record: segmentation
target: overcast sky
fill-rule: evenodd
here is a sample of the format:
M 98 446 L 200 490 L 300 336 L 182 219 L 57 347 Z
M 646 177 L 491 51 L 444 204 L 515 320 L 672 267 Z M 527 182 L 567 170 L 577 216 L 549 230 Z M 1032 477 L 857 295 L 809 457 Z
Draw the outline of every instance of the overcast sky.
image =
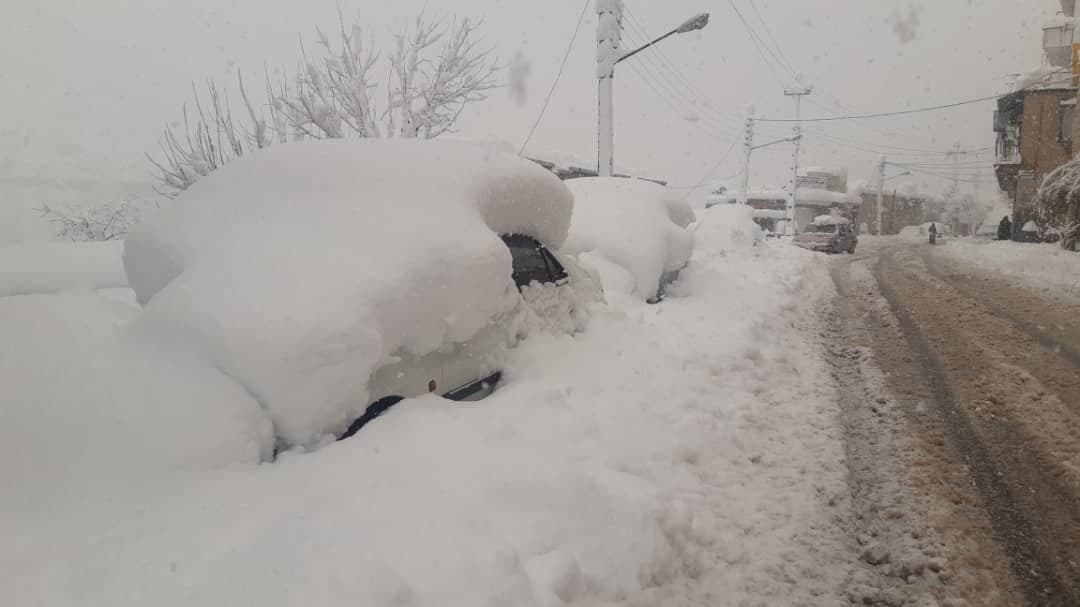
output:
M 506 63 L 520 50 L 527 62 L 526 99 L 520 104 L 507 89 L 493 90 L 489 99 L 468 109 L 459 124 L 462 135 L 522 141 L 537 115 L 583 6 L 583 0 L 311 0 L 289 2 L 268 0 L 3 0 L 0 4 L 0 56 L 5 57 L 4 110 L 0 115 L 0 182 L 30 175 L 50 178 L 81 177 L 145 182 L 150 174 L 142 154 L 154 150 L 162 125 L 179 117 L 193 80 L 232 81 L 238 68 L 255 79 L 265 65 L 290 68 L 298 57 L 298 34 L 310 41 L 316 25 L 333 30 L 339 3 L 389 48 L 392 32 L 426 5 L 428 14 L 484 18 L 484 39 Z M 784 58 L 816 88 L 803 107 L 803 117 L 921 107 L 994 94 L 1004 89 L 1005 76 L 1041 66 L 1041 22 L 1057 10 L 1054 0 L 735 0 L 760 37 L 774 38 Z M 763 117 L 791 117 L 794 103 L 782 93 L 790 79 L 779 69 L 769 69 L 727 0 L 625 0 L 633 20 L 648 35 L 660 34 L 697 12 L 711 11 L 712 21 L 704 31 L 665 40 L 660 53 L 641 54 L 618 66 L 615 88 L 617 162 L 684 186 L 737 173 L 742 121 L 751 103 Z M 993 145 L 990 102 L 893 120 L 809 124 L 803 164 L 851 167 L 852 180 L 869 177 L 878 149 L 944 150 L 958 142 L 967 149 Z M 596 147 L 595 15 L 590 5 L 567 68 L 530 148 L 565 152 L 593 160 Z M 790 146 L 778 146 L 755 156 L 754 184 L 782 183 L 790 160 Z M 759 132 L 759 141 L 789 135 L 790 125 L 771 125 Z M 635 27 L 626 27 L 627 47 L 643 39 Z

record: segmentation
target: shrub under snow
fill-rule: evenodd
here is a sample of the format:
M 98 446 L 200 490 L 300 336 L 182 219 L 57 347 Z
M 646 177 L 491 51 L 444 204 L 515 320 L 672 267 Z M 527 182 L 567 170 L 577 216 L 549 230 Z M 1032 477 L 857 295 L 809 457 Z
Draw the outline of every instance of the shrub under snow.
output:
M 556 248 L 565 241 L 574 198 L 558 179 L 534 163 L 482 146 L 448 142 L 405 140 L 329 140 L 276 146 L 237 160 L 189 188 L 174 204 L 143 222 L 127 239 L 124 258 L 127 275 L 144 309 L 135 329 L 194 350 L 246 387 L 270 413 L 278 439 L 287 444 L 311 445 L 342 429 L 370 404 L 367 383 L 373 370 L 401 355 L 421 356 L 466 340 L 499 316 L 519 312 L 522 300 L 511 279 L 511 258 L 498 233 L 522 233 Z

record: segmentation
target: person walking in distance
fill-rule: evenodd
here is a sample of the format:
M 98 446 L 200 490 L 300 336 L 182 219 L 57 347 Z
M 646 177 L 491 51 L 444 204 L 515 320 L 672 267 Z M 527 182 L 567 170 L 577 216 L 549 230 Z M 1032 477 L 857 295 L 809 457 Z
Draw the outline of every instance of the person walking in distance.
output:
M 937 235 L 938 231 L 936 227 L 936 223 L 932 222 L 928 230 L 929 234 L 929 245 L 935 245 L 936 243 Z

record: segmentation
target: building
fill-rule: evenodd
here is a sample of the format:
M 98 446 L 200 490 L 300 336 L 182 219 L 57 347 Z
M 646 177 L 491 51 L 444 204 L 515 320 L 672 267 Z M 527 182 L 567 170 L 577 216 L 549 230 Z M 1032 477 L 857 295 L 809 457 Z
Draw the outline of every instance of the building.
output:
M 1043 47 L 1049 67 L 1041 69 L 1020 79 L 1016 91 L 998 98 L 993 127 L 996 135 L 995 172 L 999 186 L 1012 203 L 1014 230 L 1019 230 L 1032 216 L 1035 196 L 1044 177 L 1069 160 L 1080 150 L 1080 121 L 1076 121 L 1077 91 L 1074 78 L 1069 78 L 1074 69 L 1074 36 L 1080 34 L 1073 25 L 1077 0 L 1060 0 L 1063 13 L 1043 26 Z
M 931 199 L 926 195 L 907 188 L 891 187 L 887 185 L 882 197 L 882 234 L 889 235 L 899 234 L 905 226 L 920 225 L 927 220 Z M 861 201 L 859 216 L 861 222 L 860 231 L 868 233 L 870 227 L 877 225 L 877 211 L 878 207 L 877 186 L 866 184 L 856 189 Z
M 795 233 L 799 232 L 817 216 L 834 214 L 847 218 L 854 224 L 858 224 L 861 199 L 858 195 L 847 191 L 847 169 L 807 168 L 799 170 L 798 202 L 795 211 Z M 781 188 L 760 188 L 747 191 L 747 204 L 755 210 L 754 219 L 766 232 L 783 233 L 785 228 L 788 190 Z M 722 204 L 736 204 L 738 199 L 735 194 L 725 188 L 711 193 L 706 201 L 706 207 Z

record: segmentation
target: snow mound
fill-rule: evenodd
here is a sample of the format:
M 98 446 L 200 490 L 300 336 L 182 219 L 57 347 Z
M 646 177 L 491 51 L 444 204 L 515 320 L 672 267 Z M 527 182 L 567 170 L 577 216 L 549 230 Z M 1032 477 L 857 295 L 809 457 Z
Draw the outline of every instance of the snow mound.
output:
M 663 273 L 676 271 L 686 265 L 693 248 L 693 234 L 686 228 L 694 221 L 694 214 L 688 203 L 666 187 L 647 181 L 623 178 L 579 178 L 565 182 L 575 198 L 575 208 L 569 236 L 565 248 L 566 252 L 578 255 L 582 264 L 601 275 L 605 294 L 620 293 L 646 299 L 656 295 Z M 611 275 L 611 264 L 623 268 L 634 277 L 630 284 L 619 275 Z M 610 263 L 595 263 L 600 257 Z
M 88 293 L 0 297 L 0 331 L 7 346 L 0 353 L 0 384 L 5 387 L 0 406 L 0 486 L 6 511 L 47 518 L 57 509 L 78 507 L 92 494 L 106 496 L 113 490 L 134 488 L 184 472 L 205 470 L 237 463 L 254 463 L 270 455 L 270 426 L 254 400 L 231 381 L 209 368 L 170 356 L 127 338 L 119 331 L 138 312 L 126 304 Z
M 497 234 L 521 232 L 555 248 L 565 242 L 574 200 L 558 179 L 538 165 L 484 145 L 427 141 L 333 140 L 282 145 L 239 160 L 199 181 L 159 214 L 147 218 L 127 238 L 123 261 L 131 284 L 144 308 L 135 330 L 195 350 L 248 389 L 271 414 L 278 438 L 287 444 L 312 445 L 341 430 L 369 405 L 367 384 L 374 369 L 403 355 L 419 357 L 468 339 L 495 319 L 519 309 L 522 300 L 511 279 L 511 256 Z
M 123 288 L 128 285 L 121 258 L 123 247 L 122 241 L 105 242 L 81 242 L 77 243 L 61 242 L 18 245 L 0 247 L 0 296 L 19 295 L 91 289 Z
M 695 238 L 697 242 L 695 256 L 721 256 L 740 251 L 745 251 L 764 239 L 763 230 L 753 221 L 754 210 L 747 205 L 719 205 L 710 208 L 704 213 L 695 228 Z

